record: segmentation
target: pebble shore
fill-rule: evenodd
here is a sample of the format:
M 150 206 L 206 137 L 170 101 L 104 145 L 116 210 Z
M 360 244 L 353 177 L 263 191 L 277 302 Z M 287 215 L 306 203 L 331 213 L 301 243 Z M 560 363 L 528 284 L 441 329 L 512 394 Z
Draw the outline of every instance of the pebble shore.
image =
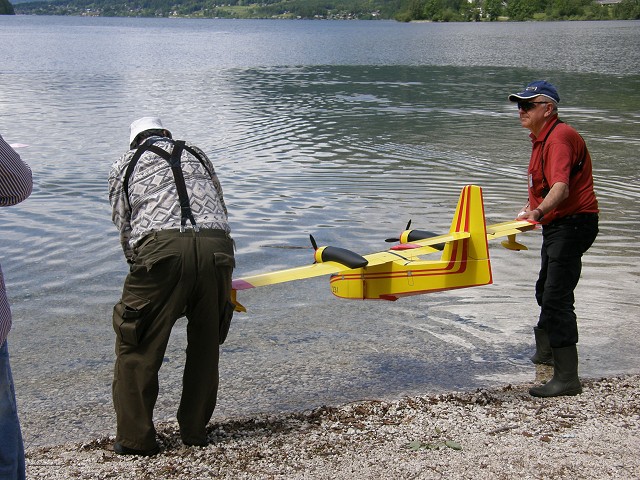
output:
M 27 478 L 36 479 L 276 479 L 523 479 L 639 479 L 640 472 L 640 374 L 583 381 L 584 392 L 579 396 L 542 399 L 532 397 L 527 393 L 531 384 L 509 385 L 494 389 L 408 397 L 395 401 L 365 401 L 332 407 L 324 406 L 305 412 L 228 419 L 210 424 L 207 447 L 185 447 L 180 440 L 177 423 L 157 424 L 161 453 L 153 457 L 117 456 L 112 449 L 113 437 L 98 438 L 88 443 L 27 449 Z

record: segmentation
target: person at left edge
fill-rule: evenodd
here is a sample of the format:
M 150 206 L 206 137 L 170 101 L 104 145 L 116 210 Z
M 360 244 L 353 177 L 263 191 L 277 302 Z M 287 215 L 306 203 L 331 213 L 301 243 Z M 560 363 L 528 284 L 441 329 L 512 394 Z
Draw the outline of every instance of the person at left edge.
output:
M 130 150 L 112 165 L 109 177 L 109 196 L 112 209 L 112 219 L 119 231 L 125 258 L 130 265 L 130 271 L 125 280 L 121 300 L 114 306 L 113 325 L 116 335 L 116 358 L 112 391 L 117 423 L 114 451 L 119 454 L 154 455 L 159 451 L 153 419 L 153 411 L 158 394 L 158 376 L 171 331 L 178 318 L 187 316 L 187 346 L 181 399 L 177 414 L 183 444 L 202 446 L 206 444 L 206 428 L 216 405 L 218 382 L 219 346 L 225 339 L 234 307 L 230 300 L 232 271 L 235 266 L 234 251 L 222 189 L 213 165 L 201 149 L 183 141 L 175 140 L 158 117 L 144 117 L 132 122 L 130 129 Z
M 11 313 L 8 301 L 2 271 L 0 267 L 0 479 L 25 479 L 25 462 L 23 441 L 17 412 L 15 392 L 9 359 L 7 339 L 11 325 Z M 0 206 L 5 207 L 17 204 L 28 198 L 32 191 L 32 172 L 28 165 L 23 162 L 15 150 L 0 137 Z

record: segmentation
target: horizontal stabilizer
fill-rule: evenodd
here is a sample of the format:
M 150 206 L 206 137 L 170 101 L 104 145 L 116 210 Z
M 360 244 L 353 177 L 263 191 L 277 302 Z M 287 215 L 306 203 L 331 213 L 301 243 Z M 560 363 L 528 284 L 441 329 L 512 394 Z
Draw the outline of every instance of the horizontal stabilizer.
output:
M 516 235 L 536 228 L 539 222 L 535 222 L 526 220 L 513 220 L 487 226 L 487 236 L 488 240 L 494 239 L 506 236 L 507 240 L 502 241 L 501 244 L 504 248 L 515 251 L 528 250 L 528 247 L 516 241 Z
M 514 220 L 490 225 L 486 226 L 487 234 L 487 238 L 490 240 L 510 235 L 513 235 L 535 229 L 539 222 L 533 222 L 525 220 Z

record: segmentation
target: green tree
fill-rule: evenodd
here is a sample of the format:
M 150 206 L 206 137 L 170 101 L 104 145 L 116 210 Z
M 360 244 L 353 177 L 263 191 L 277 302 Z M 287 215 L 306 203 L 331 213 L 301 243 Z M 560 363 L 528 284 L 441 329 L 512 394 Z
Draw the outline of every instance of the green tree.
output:
M 553 0 L 551 4 L 552 17 L 561 19 L 573 17 L 581 17 L 584 13 L 584 2 L 581 0 Z M 591 0 L 587 3 L 591 3 Z
M 7 0 L 0 0 L 0 15 L 13 15 L 15 14 L 14 9 L 11 3 Z
M 491 21 L 496 21 L 503 13 L 503 4 L 502 0 L 484 0 L 484 13 L 487 18 Z
M 411 0 L 409 4 L 409 16 L 411 20 L 420 20 L 425 19 L 425 4 L 423 0 Z
M 619 3 L 613 6 L 613 18 L 618 19 L 635 20 L 640 19 L 640 0 L 623 0 Z
M 424 18 L 431 20 L 433 20 L 437 18 L 439 14 L 444 8 L 443 0 L 427 0 L 424 10 Z
M 507 4 L 505 13 L 511 20 L 520 21 L 531 19 L 536 11 L 534 5 L 528 0 L 509 0 L 508 4 Z

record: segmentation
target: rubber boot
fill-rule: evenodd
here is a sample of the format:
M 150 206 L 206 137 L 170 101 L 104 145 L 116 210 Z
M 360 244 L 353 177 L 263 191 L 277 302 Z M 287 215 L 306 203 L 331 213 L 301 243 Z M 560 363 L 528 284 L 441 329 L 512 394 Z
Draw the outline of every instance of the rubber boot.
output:
M 568 347 L 558 348 L 553 348 L 552 352 L 554 364 L 554 374 L 552 379 L 545 384 L 540 386 L 531 388 L 528 392 L 533 396 L 540 397 L 572 396 L 582 393 L 582 389 L 578 374 L 578 357 L 576 344 Z
M 553 357 L 548 335 L 546 331 L 537 327 L 533 327 L 536 345 L 536 353 L 529 359 L 535 364 L 549 365 L 553 367 Z

